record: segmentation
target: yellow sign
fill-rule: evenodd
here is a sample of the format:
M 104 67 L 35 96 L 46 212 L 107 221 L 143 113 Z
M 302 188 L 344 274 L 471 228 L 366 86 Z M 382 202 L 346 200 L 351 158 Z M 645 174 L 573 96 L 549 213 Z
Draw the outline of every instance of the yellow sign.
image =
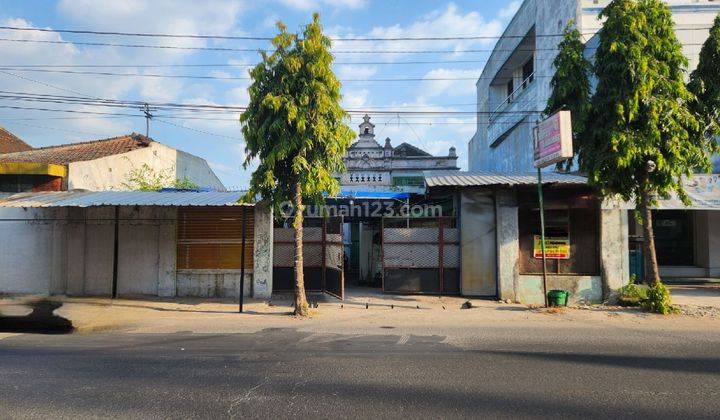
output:
M 570 241 L 568 237 L 545 237 L 545 253 L 547 259 L 570 259 Z M 539 235 L 534 235 L 534 258 L 542 259 L 541 236 Z

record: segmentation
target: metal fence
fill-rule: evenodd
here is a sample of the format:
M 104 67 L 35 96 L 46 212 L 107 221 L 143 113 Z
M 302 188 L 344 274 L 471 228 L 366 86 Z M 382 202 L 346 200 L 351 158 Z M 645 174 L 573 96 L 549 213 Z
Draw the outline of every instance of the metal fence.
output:
M 306 291 L 327 293 L 340 299 L 344 299 L 344 281 L 343 266 L 344 260 L 342 234 L 342 218 L 311 219 L 307 217 L 306 222 L 307 227 L 303 227 L 303 272 Z M 294 291 L 295 280 L 294 275 L 295 253 L 295 230 L 290 228 L 274 228 L 273 274 L 274 291 Z
M 383 291 L 393 293 L 444 294 L 460 294 L 459 266 L 460 262 L 459 247 L 459 230 L 454 226 L 455 218 L 441 218 L 413 219 L 409 227 L 388 227 L 395 225 L 394 220 L 383 220 L 382 237 Z

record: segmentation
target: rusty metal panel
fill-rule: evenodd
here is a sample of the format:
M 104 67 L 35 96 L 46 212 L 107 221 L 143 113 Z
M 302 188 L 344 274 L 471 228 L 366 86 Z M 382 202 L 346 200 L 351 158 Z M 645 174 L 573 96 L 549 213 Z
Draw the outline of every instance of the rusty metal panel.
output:
M 461 260 L 461 285 L 463 295 L 476 296 L 497 296 L 496 261 L 496 226 L 494 198 L 491 194 L 478 191 L 463 190 L 461 196 L 461 208 L 460 227 L 462 235 Z

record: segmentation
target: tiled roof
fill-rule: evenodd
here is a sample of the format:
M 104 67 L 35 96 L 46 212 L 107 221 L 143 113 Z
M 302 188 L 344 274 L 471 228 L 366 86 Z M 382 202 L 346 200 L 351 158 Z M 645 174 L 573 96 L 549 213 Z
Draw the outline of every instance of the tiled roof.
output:
M 421 149 L 408 143 L 402 143 L 394 149 L 394 153 L 396 156 L 423 157 L 428 157 L 432 156 L 432 155 Z
M 26 162 L 60 164 L 66 164 L 74 162 L 91 160 L 113 155 L 120 154 L 148 146 L 152 140 L 142 135 L 135 133 L 129 135 L 99 140 L 37 148 L 29 150 L 12 153 L 8 153 L 0 155 L 0 162 Z
M 0 126 L 0 154 L 16 152 L 27 151 L 32 149 L 32 147 L 16 136 Z

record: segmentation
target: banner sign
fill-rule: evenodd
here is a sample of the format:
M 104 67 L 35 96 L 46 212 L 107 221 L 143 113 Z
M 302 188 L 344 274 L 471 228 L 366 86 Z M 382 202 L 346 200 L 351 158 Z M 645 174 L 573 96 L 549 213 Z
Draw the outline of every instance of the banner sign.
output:
M 566 260 L 570 258 L 570 242 L 569 237 L 545 237 L 545 248 L 546 259 Z M 537 259 L 542 259 L 541 236 L 539 235 L 534 235 L 534 245 L 533 256 Z
M 542 168 L 573 157 L 571 115 L 570 111 L 559 111 L 538 124 L 534 131 L 534 166 L 537 168 Z
M 691 205 L 687 208 L 676 195 L 672 194 L 670 198 L 658 200 L 657 209 L 686 209 L 703 210 L 720 209 L 720 175 L 716 174 L 711 175 L 707 174 L 696 174 L 691 177 L 683 179 L 683 187 L 691 201 Z

